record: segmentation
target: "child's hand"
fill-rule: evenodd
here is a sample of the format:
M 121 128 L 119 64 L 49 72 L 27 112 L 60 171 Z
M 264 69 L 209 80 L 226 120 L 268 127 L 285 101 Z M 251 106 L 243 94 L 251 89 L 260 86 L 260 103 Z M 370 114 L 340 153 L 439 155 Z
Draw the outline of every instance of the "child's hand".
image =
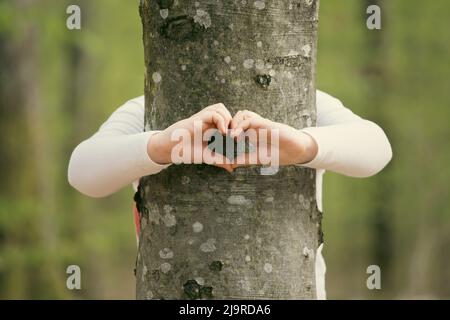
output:
M 147 147 L 147 151 L 151 159 L 156 162 L 162 164 L 167 164 L 172 163 L 172 152 L 175 146 L 180 145 L 180 139 L 173 139 L 173 136 L 178 136 L 179 132 L 190 136 L 191 145 L 189 150 L 181 150 L 181 156 L 185 152 L 190 152 L 191 156 L 189 161 L 183 163 L 204 163 L 221 167 L 230 172 L 232 171 L 231 165 L 226 163 L 225 158 L 217 153 L 215 156 L 219 163 L 203 158 L 203 151 L 207 146 L 207 141 L 204 141 L 200 144 L 194 144 L 195 123 L 201 126 L 196 129 L 201 131 L 201 138 L 207 129 L 217 129 L 225 136 L 232 119 L 231 114 L 222 103 L 219 103 L 205 108 L 199 112 L 186 119 L 177 122 L 166 129 L 152 136 L 149 140 Z
M 239 156 L 235 160 L 232 166 L 233 169 L 240 166 L 247 165 L 261 164 L 261 160 L 259 157 L 260 153 L 270 156 L 271 149 L 278 148 L 278 165 L 286 165 L 306 163 L 314 159 L 317 154 L 318 148 L 316 141 L 309 135 L 285 124 L 274 122 L 259 115 L 253 112 L 245 110 L 237 113 L 232 120 L 230 125 L 232 129 L 230 133 L 231 137 L 239 139 L 245 133 L 252 129 L 258 134 L 254 135 L 247 135 L 256 149 L 250 153 L 246 153 Z M 267 143 L 259 143 L 261 129 L 266 129 Z M 271 130 L 277 130 L 279 135 L 278 139 L 272 139 L 272 135 Z

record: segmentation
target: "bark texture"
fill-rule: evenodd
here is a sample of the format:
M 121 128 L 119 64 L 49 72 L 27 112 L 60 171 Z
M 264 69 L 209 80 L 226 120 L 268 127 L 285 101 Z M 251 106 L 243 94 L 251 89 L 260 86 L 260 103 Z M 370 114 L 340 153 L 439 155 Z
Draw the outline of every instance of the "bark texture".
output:
M 137 263 L 137 299 L 200 299 L 253 298 L 290 299 L 315 298 L 315 251 L 322 241 L 321 215 L 317 208 L 315 193 L 315 171 L 295 166 L 283 167 L 276 175 L 261 175 L 258 167 L 240 168 L 230 175 L 221 169 L 205 165 L 173 165 L 159 174 L 142 178 L 136 197 L 142 226 Z M 146 73 L 145 87 L 146 103 L 146 130 L 162 129 L 214 103 L 222 102 L 233 113 L 245 109 L 254 111 L 265 117 L 299 128 L 314 125 L 316 120 L 314 79 L 318 14 L 318 0 L 219 1 L 163 0 L 141 0 L 140 12 L 143 23 Z

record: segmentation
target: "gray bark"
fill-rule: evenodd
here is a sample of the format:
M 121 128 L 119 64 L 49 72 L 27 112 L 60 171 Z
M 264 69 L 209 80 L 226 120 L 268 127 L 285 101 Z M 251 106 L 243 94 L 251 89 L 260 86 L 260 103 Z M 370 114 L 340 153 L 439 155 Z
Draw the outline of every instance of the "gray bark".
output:
M 136 270 L 138 299 L 224 299 L 231 298 L 308 299 L 315 298 L 315 283 L 314 266 L 316 249 L 322 241 L 321 214 L 317 208 L 315 194 L 315 171 L 297 166 L 282 167 L 276 175 L 261 175 L 258 167 L 241 168 L 230 174 L 221 169 L 205 165 L 173 165 L 160 173 L 142 178 L 136 195 L 142 228 Z M 187 117 L 212 104 L 222 102 L 233 114 L 242 109 L 252 110 L 272 120 L 285 123 L 297 128 L 314 125 L 316 119 L 314 78 L 317 46 L 318 1 L 197 1 L 183 0 L 142 0 L 140 9 L 144 33 L 146 77 L 145 85 L 146 107 L 146 130 L 163 129 L 173 123 Z

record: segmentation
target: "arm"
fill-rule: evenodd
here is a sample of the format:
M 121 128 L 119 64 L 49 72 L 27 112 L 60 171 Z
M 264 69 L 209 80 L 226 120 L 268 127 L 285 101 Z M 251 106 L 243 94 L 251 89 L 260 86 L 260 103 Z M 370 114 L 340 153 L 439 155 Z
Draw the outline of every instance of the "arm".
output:
M 152 131 L 143 133 L 144 125 L 144 112 L 143 97 L 127 102 L 113 113 L 93 136 L 79 144 L 73 152 L 69 162 L 68 175 L 69 183 L 80 192 L 92 197 L 103 197 L 111 194 L 143 176 L 155 174 L 167 167 L 167 165 L 161 165 L 153 161 L 149 156 L 147 149 L 151 136 L 158 132 Z
M 312 127 L 299 130 L 284 124 L 275 122 L 264 118 L 255 113 L 248 111 L 241 111 L 234 117 L 231 126 L 233 130 L 231 134 L 235 136 L 249 129 L 277 129 L 279 133 L 279 165 L 285 165 L 295 164 L 318 169 L 324 169 L 354 177 L 367 177 L 375 174 L 382 170 L 390 160 L 392 156 L 392 152 L 390 144 L 382 129 L 373 122 L 365 120 L 354 114 L 348 109 L 344 107 L 340 101 L 321 91 L 317 91 L 317 127 Z M 247 159 L 243 165 L 250 164 Z
M 199 112 L 174 124 L 162 131 L 156 131 L 142 132 L 144 128 L 144 97 L 129 101 L 114 112 L 106 122 L 102 125 L 97 133 L 77 146 L 73 152 L 70 161 L 68 171 L 68 179 L 70 184 L 82 193 L 92 197 L 103 197 L 111 194 L 141 177 L 158 173 L 171 164 L 171 153 L 175 145 L 179 144 L 178 140 L 172 138 L 173 133 L 180 130 L 193 136 L 196 121 L 201 123 L 201 133 L 212 128 L 218 128 L 222 133 L 226 133 L 231 118 L 230 114 L 223 104 L 218 104 L 206 107 Z M 230 171 L 232 167 L 225 163 L 222 156 L 218 155 L 215 159 L 203 159 L 202 163 L 218 166 Z M 187 159 L 186 163 L 193 163 L 193 159 Z M 207 141 L 203 141 L 202 149 L 206 146 Z M 188 148 L 196 147 L 188 143 Z M 189 150 L 192 155 L 196 150 Z
M 392 150 L 388 139 L 384 132 L 378 125 L 371 121 L 361 118 L 342 105 L 340 101 L 323 92 L 317 91 L 317 127 L 306 128 L 301 131 L 308 134 L 316 141 L 318 147 L 317 154 L 310 162 L 302 164 L 305 166 L 318 169 L 323 169 L 354 177 L 368 177 L 376 174 L 382 170 L 390 161 L 392 157 Z

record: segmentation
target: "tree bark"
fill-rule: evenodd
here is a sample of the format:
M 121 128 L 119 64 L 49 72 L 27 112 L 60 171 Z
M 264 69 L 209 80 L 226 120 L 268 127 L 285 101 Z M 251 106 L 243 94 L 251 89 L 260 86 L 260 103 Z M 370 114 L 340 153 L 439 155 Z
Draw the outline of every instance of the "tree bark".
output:
M 261 175 L 258 167 L 241 168 L 230 174 L 221 169 L 206 165 L 173 165 L 160 173 L 142 178 L 136 198 L 140 214 L 141 230 L 136 270 L 138 299 L 226 299 L 231 298 L 312 299 L 316 296 L 314 267 L 316 249 L 322 241 L 321 214 L 317 208 L 315 193 L 315 171 L 298 166 L 283 167 L 274 175 Z M 214 103 L 223 102 L 232 114 L 244 109 L 252 110 L 267 118 L 299 128 L 314 125 L 316 120 L 315 99 L 315 76 L 318 0 L 294 1 L 240 1 L 142 0 L 140 8 L 144 34 L 146 77 L 145 83 L 146 109 L 146 130 L 162 129 Z

